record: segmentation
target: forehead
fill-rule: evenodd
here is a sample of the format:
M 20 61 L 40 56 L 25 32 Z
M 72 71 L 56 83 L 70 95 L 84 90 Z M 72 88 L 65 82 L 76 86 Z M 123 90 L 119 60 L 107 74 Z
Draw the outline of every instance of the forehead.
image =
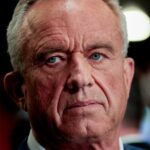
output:
M 38 0 L 30 9 L 26 15 L 24 23 L 31 34 L 37 38 L 37 36 L 42 36 L 39 38 L 43 38 L 43 37 L 48 35 L 49 36 L 58 34 L 65 35 L 65 33 L 68 37 L 75 36 L 80 40 L 79 36 L 82 36 L 82 40 L 83 38 L 87 39 L 92 36 L 95 36 L 95 38 L 104 39 L 108 39 L 106 40 L 110 41 L 115 38 L 119 38 L 115 41 L 120 41 L 121 38 L 120 33 L 120 29 L 119 20 L 117 16 L 116 15 L 106 3 L 102 0 Z
M 36 26 L 41 25 L 42 23 L 46 23 L 42 25 L 53 25 L 58 26 L 56 25 L 63 26 L 64 24 L 67 26 L 79 25 L 86 25 L 90 28 L 90 23 L 92 24 L 91 28 L 93 24 L 94 28 L 97 24 L 97 26 L 101 25 L 101 27 L 105 27 L 110 28 L 113 26 L 118 28 L 118 24 L 119 24 L 117 16 L 114 13 L 109 7 L 103 0 L 39 0 L 34 4 L 28 12 L 27 19 L 28 17 L 28 23 L 35 24 Z M 108 23 L 107 27 L 106 23 Z

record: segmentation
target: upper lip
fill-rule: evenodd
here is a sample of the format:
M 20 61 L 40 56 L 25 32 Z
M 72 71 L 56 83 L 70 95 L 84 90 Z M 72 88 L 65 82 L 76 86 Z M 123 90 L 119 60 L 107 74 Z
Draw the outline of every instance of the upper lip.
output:
M 89 105 L 100 104 L 101 104 L 101 103 L 94 100 L 90 100 L 86 101 L 78 101 L 71 104 L 68 104 L 70 105 L 66 108 L 69 109 L 79 107 L 84 107 Z

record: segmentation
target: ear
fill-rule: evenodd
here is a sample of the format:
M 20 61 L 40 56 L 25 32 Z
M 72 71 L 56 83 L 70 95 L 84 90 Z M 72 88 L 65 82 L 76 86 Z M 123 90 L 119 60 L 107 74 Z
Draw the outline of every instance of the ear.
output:
M 27 111 L 26 99 L 25 98 L 26 88 L 23 77 L 22 76 L 19 72 L 10 72 L 6 74 L 4 78 L 4 87 L 9 96 L 14 100 L 18 107 L 26 111 Z
M 134 74 L 134 60 L 131 58 L 125 58 L 124 63 L 124 75 L 125 83 L 127 94 L 128 97 L 129 95 L 129 94 L 131 86 L 132 81 Z

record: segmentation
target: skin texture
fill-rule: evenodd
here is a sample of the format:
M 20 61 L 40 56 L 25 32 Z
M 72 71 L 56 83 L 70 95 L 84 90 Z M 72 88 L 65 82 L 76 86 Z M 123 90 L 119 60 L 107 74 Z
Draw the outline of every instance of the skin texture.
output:
M 123 57 L 122 52 L 123 44 L 119 29 L 119 23 L 118 18 L 108 6 L 103 1 L 97 0 L 75 0 L 69 1 L 65 0 L 61 1 L 49 0 L 39 0 L 30 8 L 25 17 L 22 27 L 25 33 L 25 38 L 27 41 L 23 46 L 23 55 L 25 67 L 23 74 L 23 82 L 21 88 L 23 95 L 16 100 L 19 106 L 28 112 L 34 136 L 47 149 L 72 150 L 76 149 L 88 150 L 93 149 L 102 150 L 119 149 L 118 142 L 118 127 L 123 117 L 127 101 L 134 69 L 134 64 L 132 59 Z

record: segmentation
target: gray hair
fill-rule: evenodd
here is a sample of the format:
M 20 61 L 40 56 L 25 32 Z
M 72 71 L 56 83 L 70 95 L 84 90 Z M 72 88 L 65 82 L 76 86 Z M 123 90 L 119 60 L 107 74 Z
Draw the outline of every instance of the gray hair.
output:
M 8 53 L 9 53 L 12 65 L 15 71 L 19 71 L 22 72 L 24 68 L 23 57 L 23 49 L 22 51 L 23 44 L 25 40 L 24 35 L 22 29 L 22 24 L 24 20 L 24 17 L 29 8 L 38 0 L 20 0 L 17 5 L 14 11 L 14 13 L 11 20 L 7 30 L 7 35 L 8 49 Z M 123 49 L 122 51 L 124 56 L 128 55 L 127 54 L 128 42 L 127 36 L 126 21 L 124 16 L 119 5 L 119 4 L 118 0 L 102 0 L 116 13 L 120 20 L 120 28 L 123 41 Z

